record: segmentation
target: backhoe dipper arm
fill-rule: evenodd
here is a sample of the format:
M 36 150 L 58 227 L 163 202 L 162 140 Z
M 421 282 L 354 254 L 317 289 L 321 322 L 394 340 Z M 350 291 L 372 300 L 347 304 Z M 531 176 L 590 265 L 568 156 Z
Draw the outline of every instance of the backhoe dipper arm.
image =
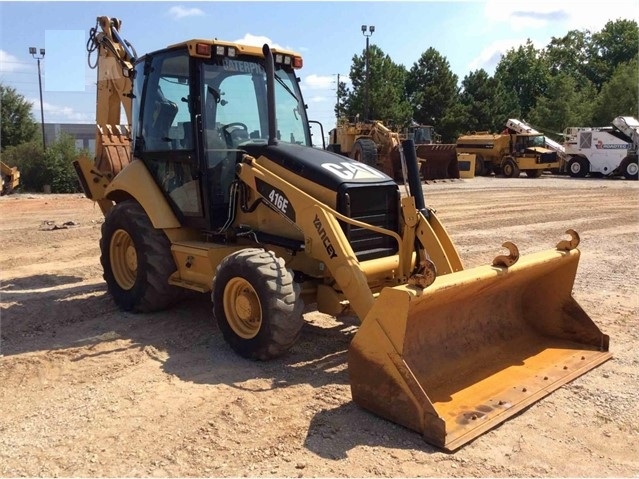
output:
M 96 133 L 96 166 L 98 170 L 106 174 L 112 178 L 130 162 L 130 127 L 132 119 L 132 64 L 135 60 L 133 54 L 119 34 L 121 23 L 119 19 L 102 16 L 96 20 L 102 31 L 98 34 L 97 27 L 92 29 L 88 45 L 89 55 L 93 50 L 98 49 L 97 66 Z M 126 115 L 127 125 L 126 129 L 120 129 L 121 107 Z
M 97 69 L 96 120 L 96 141 L 94 162 L 86 158 L 81 158 L 73 163 L 87 197 L 97 202 L 105 215 L 112 206 L 112 202 L 104 197 L 106 187 L 110 182 L 131 160 L 131 149 L 130 126 L 132 119 L 132 86 L 133 64 L 135 60 L 135 51 L 119 34 L 121 23 L 119 19 L 103 16 L 97 18 L 95 27 L 91 28 L 87 48 L 89 59 L 89 66 Z M 120 123 L 122 107 L 126 116 L 127 125 L 121 128 Z M 97 57 L 95 64 L 91 64 L 91 53 L 97 50 Z
M 89 53 L 97 49 L 98 53 L 97 64 L 97 90 L 96 113 L 97 124 L 101 126 L 110 125 L 119 125 L 122 105 L 129 125 L 131 124 L 132 100 L 130 94 L 132 90 L 132 82 L 131 78 L 132 64 L 135 60 L 134 54 L 119 34 L 121 23 L 119 19 L 102 16 L 96 20 L 102 31 L 97 33 L 97 27 L 91 30 L 88 47 Z

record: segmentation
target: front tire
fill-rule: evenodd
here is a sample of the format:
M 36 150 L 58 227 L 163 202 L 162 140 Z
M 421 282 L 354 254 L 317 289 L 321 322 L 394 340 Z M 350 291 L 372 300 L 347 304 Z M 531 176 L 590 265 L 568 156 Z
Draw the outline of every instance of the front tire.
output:
M 625 179 L 632 180 L 637 180 L 639 177 L 639 169 L 638 160 L 636 156 L 632 157 L 626 157 L 622 163 L 621 167 L 622 173 Z
M 102 235 L 100 242 L 101 255 L 100 260 L 104 271 L 103 275 L 109 292 L 120 309 L 133 312 L 149 312 L 165 309 L 174 303 L 179 299 L 181 290 L 167 282 L 176 268 L 171 252 L 170 242 L 162 230 L 155 229 L 141 205 L 132 200 L 126 200 L 114 206 L 106 216 L 101 229 Z
M 292 271 L 286 268 L 283 258 L 279 258 L 272 252 L 254 248 L 249 248 L 232 253 L 219 263 L 212 285 L 213 312 L 225 340 L 236 353 L 245 358 L 257 360 L 268 360 L 282 355 L 294 345 L 299 336 L 304 322 L 302 316 L 303 302 L 300 297 L 301 289 L 298 283 L 294 282 Z
M 352 159 L 373 167 L 377 169 L 377 163 L 378 157 L 377 152 L 377 148 L 373 140 L 366 138 L 360 138 L 354 142 L 352 153 Z
M 519 167 L 515 161 L 511 158 L 507 158 L 502 165 L 502 173 L 504 177 L 509 178 L 518 178 L 520 175 L 520 171 Z
M 525 174 L 530 178 L 538 178 L 542 176 L 543 172 L 543 170 L 541 169 L 526 169 L 528 170 L 524 170 Z
M 570 177 L 579 178 L 584 178 L 588 175 L 589 171 L 589 161 L 582 157 L 574 157 L 569 160 L 568 165 L 568 169 Z

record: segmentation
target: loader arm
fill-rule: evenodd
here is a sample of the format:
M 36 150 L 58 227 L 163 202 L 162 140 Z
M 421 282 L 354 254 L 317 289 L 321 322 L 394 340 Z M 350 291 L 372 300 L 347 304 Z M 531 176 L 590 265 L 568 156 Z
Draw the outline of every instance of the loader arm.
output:
M 338 220 L 391 236 L 397 241 L 399 251 L 397 260 L 393 263 L 398 270 L 398 276 L 404 276 L 408 273 L 401 267 L 407 263 L 399 259 L 410 253 L 405 251 L 402 239 L 396 232 L 370 225 L 344 216 L 283 179 L 259 164 L 259 160 L 245 154 L 243 162 L 238 165 L 237 176 L 246 184 L 273 209 L 289 221 L 290 217 L 264 193 L 264 188 L 257 189 L 257 180 L 279 194 L 284 196 L 287 203 L 287 212 L 295 211 L 295 224 L 303 233 L 305 251 L 310 257 L 323 262 L 330 271 L 330 275 L 335 281 L 348 300 L 351 308 L 362 321 L 374 304 L 374 295 L 368 285 L 366 273 L 366 265 L 360 263 L 342 231 Z
M 275 191 L 280 195 L 285 195 L 289 210 L 295 212 L 295 224 L 303 233 L 306 254 L 324 263 L 328 268 L 331 276 L 344 294 L 355 314 L 362 320 L 367 316 L 375 297 L 368 285 L 368 277 L 379 273 L 380 268 L 386 268 L 389 286 L 406 284 L 423 274 L 416 265 L 422 257 L 432 262 L 436 268 L 426 286 L 434 280 L 435 274 L 446 274 L 462 270 L 462 263 L 449 235 L 431 209 L 426 216 L 416 209 L 413 197 L 403 198 L 401 207 L 404 223 L 401 235 L 396 232 L 358 221 L 343 215 L 286 181 L 263 166 L 255 158 L 245 155 L 242 163 L 238 165 L 238 177 L 248 185 L 274 210 L 291 222 L 290 217 L 267 196 L 264 188 L 258 188 L 256 180 L 269 186 L 266 191 Z M 398 243 L 398 252 L 394 257 L 384 260 L 358 261 L 338 221 L 390 236 Z

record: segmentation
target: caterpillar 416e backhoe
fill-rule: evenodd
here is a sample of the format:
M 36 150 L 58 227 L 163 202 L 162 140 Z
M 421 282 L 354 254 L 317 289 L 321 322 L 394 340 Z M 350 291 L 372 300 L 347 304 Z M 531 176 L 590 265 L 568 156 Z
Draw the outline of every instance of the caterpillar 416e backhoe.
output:
M 457 250 L 433 211 L 425 206 L 414 155 L 406 161 L 410 194 L 402 197 L 397 183 L 375 168 L 311 146 L 309 125 L 296 74 L 303 58 L 292 52 L 210 40 L 190 40 L 137 58 L 131 46 L 120 37 L 120 21 L 101 16 L 88 44 L 98 52 L 97 145 L 96 160 L 81 159 L 75 165 L 87 196 L 98 203 L 105 215 L 100 243 L 102 267 L 109 292 L 122 310 L 144 312 L 170 307 L 185 289 L 211 293 L 214 314 L 224 338 L 239 355 L 263 361 L 285 353 L 296 342 L 303 323 L 302 302 L 317 304 L 318 311 L 335 315 L 353 313 L 362 321 L 348 349 L 348 368 L 354 402 L 390 420 L 420 432 L 427 442 L 452 451 L 569 381 L 609 359 L 608 339 L 571 296 L 579 258 L 578 237 L 573 231 L 553 249 L 520 257 L 514 244 L 506 243 L 510 254 L 497 256 L 492 264 L 464 270 Z M 122 104 L 132 129 L 117 127 Z M 416 154 L 412 139 L 402 147 L 407 156 Z

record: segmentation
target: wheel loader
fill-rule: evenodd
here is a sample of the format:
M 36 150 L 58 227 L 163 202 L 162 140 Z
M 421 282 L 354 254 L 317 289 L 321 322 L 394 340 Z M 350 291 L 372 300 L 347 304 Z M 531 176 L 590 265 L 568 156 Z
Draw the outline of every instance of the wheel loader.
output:
M 121 21 L 102 16 L 90 33 L 89 52 L 97 52 L 97 158 L 77 160 L 75 167 L 87 197 L 98 203 L 105 216 L 100 244 L 105 283 L 115 303 L 124 311 L 147 312 L 171 307 L 187 289 L 212 295 L 213 315 L 226 342 L 241 357 L 264 361 L 289 352 L 302 332 L 304 301 L 331 315 L 353 314 L 361 321 L 348 349 L 348 372 L 353 401 L 369 411 L 420 433 L 427 442 L 446 450 L 455 450 L 563 385 L 610 358 L 609 340 L 571 295 L 580 254 L 577 233 L 571 230 L 551 249 L 520 257 L 516 245 L 507 242 L 491 264 L 464 270 L 459 253 L 433 210 L 425 205 L 411 139 L 402 143 L 409 189 L 404 195 L 395 181 L 372 166 L 311 146 L 310 130 L 296 72 L 303 64 L 302 57 L 293 52 L 208 39 L 188 40 L 137 58 L 132 46 L 120 36 Z M 118 126 L 122 106 L 131 127 Z
M 400 135 L 387 127 L 380 121 L 360 121 L 358 117 L 352 122 L 343 118 L 338 120 L 336 127 L 329 132 L 329 139 L 328 150 L 351 158 L 378 169 L 397 181 L 402 179 L 400 149 Z
M 413 139 L 416 145 L 416 153 L 420 166 L 420 172 L 421 176 L 424 180 L 445 179 L 451 179 L 460 178 L 460 163 L 455 148 L 456 144 L 445 144 L 441 143 L 441 135 L 436 133 L 433 126 L 414 123 L 414 124 L 405 129 L 404 137 Z

